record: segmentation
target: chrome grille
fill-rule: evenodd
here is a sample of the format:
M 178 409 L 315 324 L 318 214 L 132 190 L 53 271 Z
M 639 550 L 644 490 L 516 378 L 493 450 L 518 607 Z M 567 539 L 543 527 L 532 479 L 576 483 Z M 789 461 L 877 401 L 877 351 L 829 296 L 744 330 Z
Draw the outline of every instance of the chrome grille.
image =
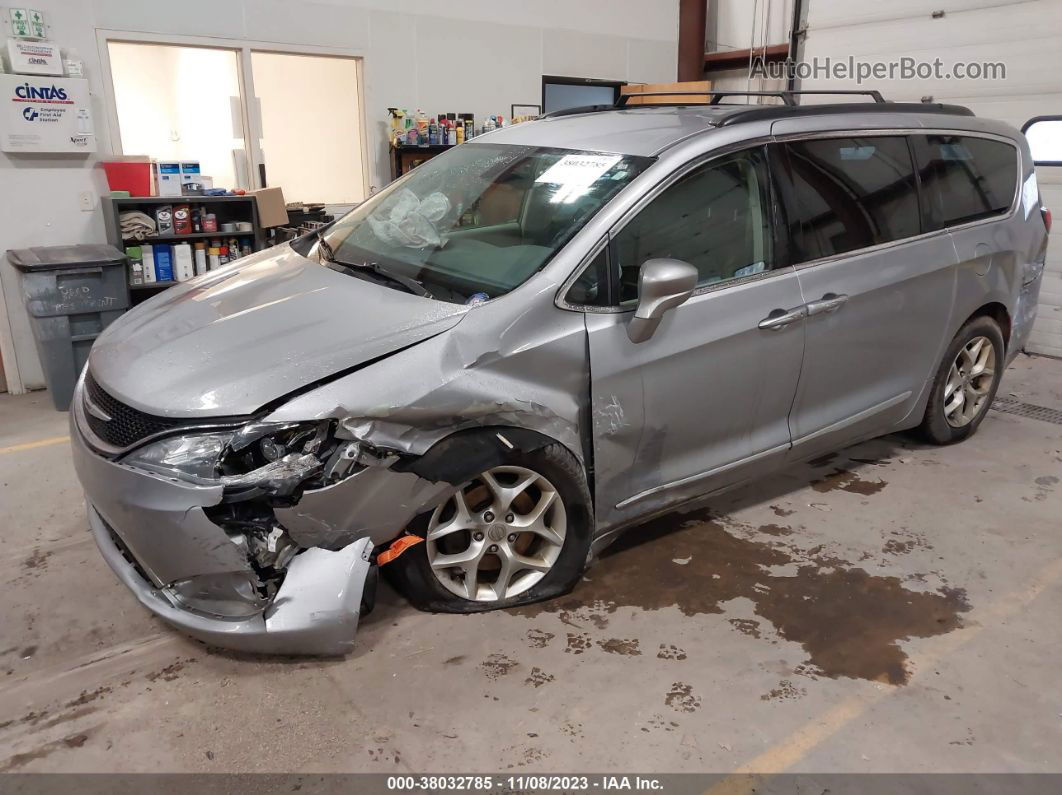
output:
M 158 417 L 140 411 L 124 404 L 111 396 L 99 386 L 90 372 L 86 374 L 85 389 L 88 400 L 109 417 L 110 421 L 102 419 L 86 407 L 85 418 L 91 430 L 100 440 L 113 447 L 123 449 L 128 447 L 147 437 L 189 424 L 187 421 Z

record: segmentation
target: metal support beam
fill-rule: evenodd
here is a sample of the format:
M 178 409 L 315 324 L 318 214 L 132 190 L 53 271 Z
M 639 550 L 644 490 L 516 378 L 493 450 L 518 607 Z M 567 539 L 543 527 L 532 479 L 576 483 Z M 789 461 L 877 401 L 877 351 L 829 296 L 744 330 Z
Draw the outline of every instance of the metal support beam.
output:
M 679 25 L 677 79 L 681 82 L 702 80 L 704 75 L 705 30 L 706 26 L 708 0 L 679 0 Z

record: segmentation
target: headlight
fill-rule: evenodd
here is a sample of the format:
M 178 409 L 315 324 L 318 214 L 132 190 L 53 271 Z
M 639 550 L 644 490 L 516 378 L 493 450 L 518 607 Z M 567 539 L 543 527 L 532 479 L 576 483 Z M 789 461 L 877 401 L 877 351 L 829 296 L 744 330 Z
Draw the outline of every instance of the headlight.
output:
M 330 442 L 331 422 L 325 421 L 304 423 L 252 423 L 234 431 L 166 438 L 135 451 L 123 459 L 123 463 L 169 477 L 175 477 L 201 485 L 222 485 L 234 491 L 257 487 L 267 492 L 286 494 L 323 468 L 325 459 L 335 445 Z
M 123 463 L 170 477 L 176 476 L 195 482 L 207 481 L 216 479 L 218 462 L 222 452 L 234 434 L 224 433 L 166 438 L 135 451 L 124 459 Z

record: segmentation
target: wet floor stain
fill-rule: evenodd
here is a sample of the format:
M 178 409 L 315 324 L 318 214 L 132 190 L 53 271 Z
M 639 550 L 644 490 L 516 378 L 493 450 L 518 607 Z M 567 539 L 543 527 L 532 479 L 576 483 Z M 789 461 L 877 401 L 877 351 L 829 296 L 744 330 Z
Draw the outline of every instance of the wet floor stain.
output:
M 906 655 L 898 643 L 904 639 L 942 635 L 962 626 L 961 614 L 970 609 L 963 590 L 947 588 L 932 592 L 910 590 L 900 578 L 874 575 L 835 559 L 816 556 L 816 550 L 800 553 L 782 546 L 776 539 L 762 540 L 738 537 L 707 510 L 674 513 L 630 531 L 605 553 L 589 578 L 564 597 L 510 611 L 529 618 L 547 614 L 577 616 L 590 605 L 609 614 L 624 606 L 650 610 L 675 606 L 687 616 L 723 613 L 727 602 L 742 596 L 752 601 L 755 616 L 770 623 L 781 638 L 801 645 L 808 656 L 807 664 L 827 678 L 850 677 L 903 685 L 907 680 Z M 580 654 L 592 645 L 587 633 L 569 633 L 566 652 Z M 689 565 L 677 568 L 673 559 L 691 557 Z M 787 566 L 786 574 L 773 574 L 770 568 Z
M 566 653 L 581 654 L 591 647 L 591 641 L 589 635 L 583 633 L 579 634 L 573 633 L 567 633 L 567 644 L 565 650 Z
M 638 639 L 627 639 L 609 638 L 611 639 L 597 641 L 597 645 L 605 652 L 627 656 L 641 656 L 639 645 Z
M 688 684 L 680 682 L 674 682 L 665 697 L 665 704 L 675 710 L 681 712 L 691 713 L 696 711 L 701 705 L 701 699 L 692 693 L 692 687 Z
M 750 619 L 729 619 L 728 622 L 736 629 L 743 634 L 747 635 L 754 638 L 761 638 L 760 625 L 758 621 Z
M 646 726 L 640 728 L 642 732 L 649 733 L 652 731 L 659 731 L 672 732 L 679 727 L 678 723 L 674 721 L 666 719 L 663 715 L 656 714 L 648 721 Z
M 532 667 L 530 674 L 525 680 L 525 684 L 537 688 L 542 687 L 550 682 L 554 681 L 554 676 L 545 672 L 541 669 L 537 667 Z
M 177 679 L 182 671 L 188 663 L 195 661 L 194 657 L 186 660 L 179 659 L 157 671 L 147 674 L 146 678 L 152 682 L 156 682 L 160 680 L 169 682 Z
M 530 648 L 545 648 L 553 638 L 555 634 L 534 628 L 529 630 L 526 634 Z
M 782 517 L 787 517 L 792 515 L 796 512 L 790 509 L 787 509 L 777 505 L 770 505 L 771 509 L 777 516 Z
M 65 707 L 75 707 L 87 704 L 111 692 L 111 687 L 102 686 L 92 691 L 82 691 L 79 697 L 66 703 Z
M 762 701 L 779 701 L 796 700 L 807 694 L 806 689 L 795 686 L 791 680 L 786 679 L 780 681 L 778 686 L 760 697 Z
M 687 659 L 687 655 L 684 649 L 678 647 L 672 644 L 660 644 L 658 652 L 656 656 L 660 659 L 681 661 Z
M 784 526 L 772 523 L 767 523 L 769 524 L 760 525 L 758 529 L 762 533 L 773 536 L 784 536 L 793 534 L 792 528 L 788 526 Z
M 27 569 L 43 569 L 47 567 L 47 562 L 54 552 L 50 551 L 43 551 L 38 548 L 33 550 L 32 554 L 22 562 L 23 567 Z
M 497 680 L 507 675 L 520 664 L 503 654 L 491 654 L 485 661 L 480 664 L 480 668 L 488 679 Z
M 54 752 L 65 748 L 70 749 L 83 747 L 89 738 L 88 733 L 83 732 L 70 735 L 54 741 L 44 744 L 33 750 L 13 755 L 0 764 L 0 772 L 9 772 L 20 768 L 31 762 L 46 758 Z
M 872 480 L 865 480 L 856 472 L 842 468 L 838 468 L 826 476 L 810 483 L 811 488 L 820 493 L 826 493 L 837 490 L 841 490 L 864 496 L 868 496 L 878 493 L 888 485 L 886 481 L 880 479 Z

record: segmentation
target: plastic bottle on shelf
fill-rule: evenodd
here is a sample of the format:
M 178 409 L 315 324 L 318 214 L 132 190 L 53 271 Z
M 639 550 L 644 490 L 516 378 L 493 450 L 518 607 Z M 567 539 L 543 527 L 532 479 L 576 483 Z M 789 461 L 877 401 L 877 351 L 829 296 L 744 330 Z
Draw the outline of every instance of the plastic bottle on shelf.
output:
M 207 272 L 207 253 L 205 243 L 201 241 L 195 243 L 194 251 L 195 259 L 195 275 L 201 275 Z
M 439 145 L 439 127 L 434 116 L 430 120 L 428 128 L 428 141 L 429 145 Z

